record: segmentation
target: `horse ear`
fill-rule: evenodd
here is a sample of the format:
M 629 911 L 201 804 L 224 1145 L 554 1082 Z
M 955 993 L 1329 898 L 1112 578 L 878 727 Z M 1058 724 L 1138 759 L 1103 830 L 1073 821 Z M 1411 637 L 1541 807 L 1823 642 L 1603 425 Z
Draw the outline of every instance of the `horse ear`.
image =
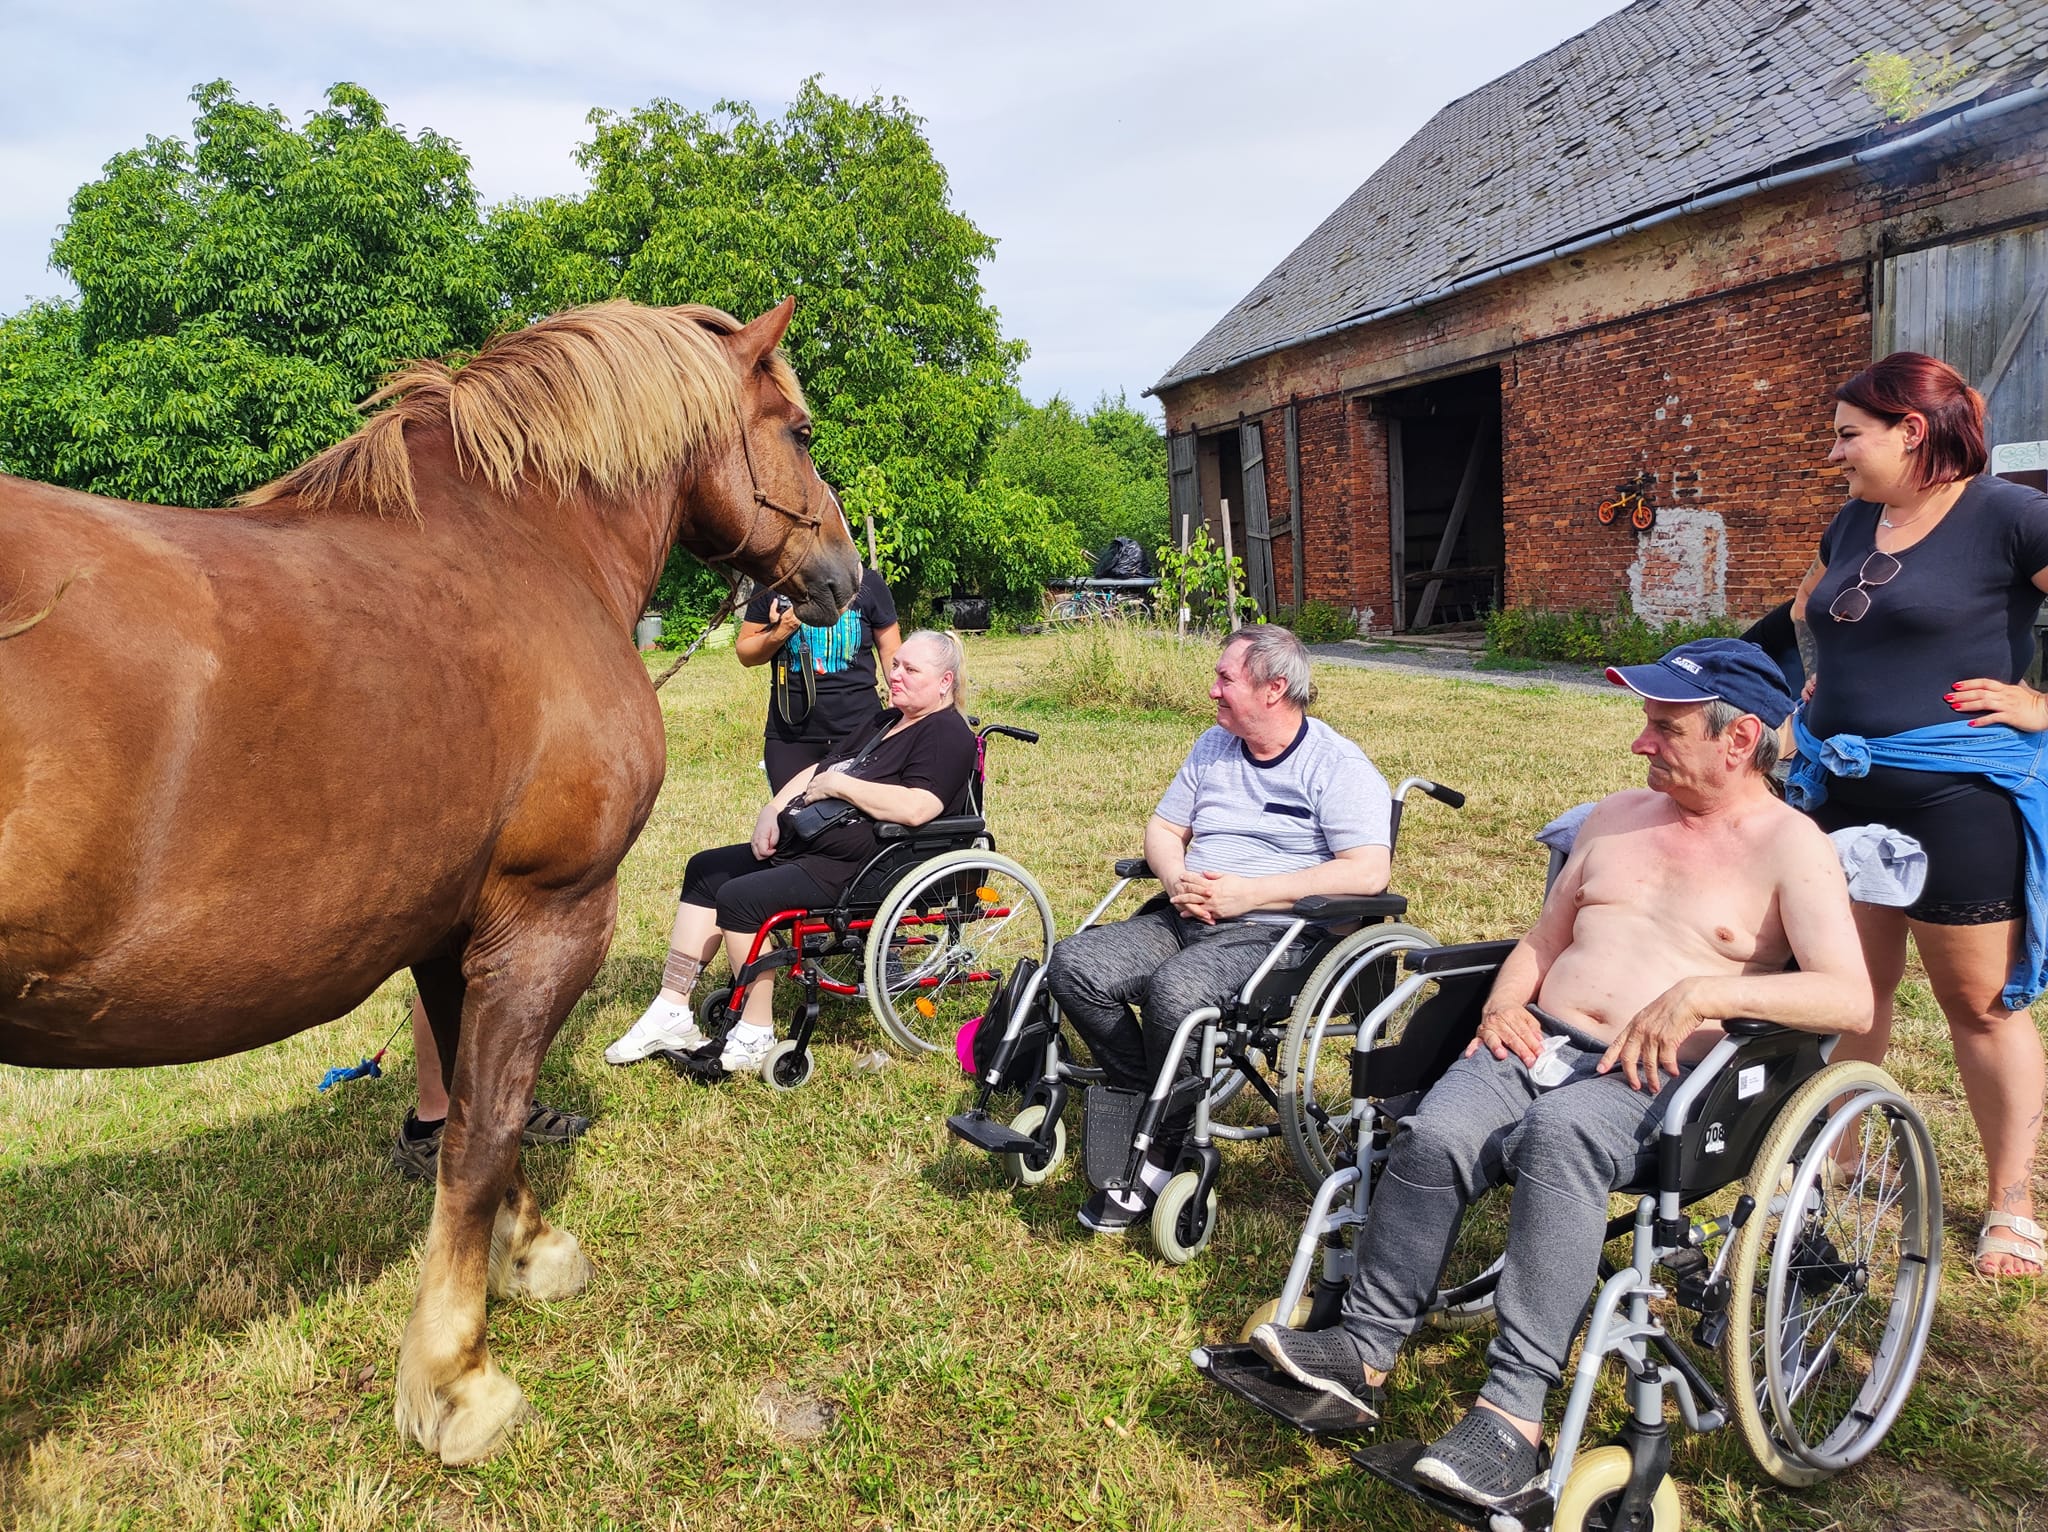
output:
M 782 340 L 792 319 L 795 306 L 794 296 L 790 296 L 734 333 L 727 341 L 742 373 L 750 372 L 772 353 Z

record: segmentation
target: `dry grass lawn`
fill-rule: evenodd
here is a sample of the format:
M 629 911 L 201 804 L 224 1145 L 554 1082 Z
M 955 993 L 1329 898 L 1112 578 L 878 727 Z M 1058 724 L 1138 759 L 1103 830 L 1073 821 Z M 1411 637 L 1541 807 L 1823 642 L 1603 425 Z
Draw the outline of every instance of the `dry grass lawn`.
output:
M 665 693 L 672 764 L 655 819 L 627 864 L 615 950 L 546 1064 L 542 1098 L 599 1119 L 575 1149 L 528 1151 L 539 1191 L 597 1262 L 595 1283 L 574 1303 L 493 1306 L 491 1341 L 535 1408 L 510 1450 L 475 1470 L 447 1471 L 394 1438 L 390 1385 L 431 1196 L 384 1169 L 385 1148 L 410 1099 L 404 1042 L 389 1077 L 316 1094 L 322 1069 L 374 1049 L 405 1013 L 403 978 L 343 1022 L 245 1057 L 180 1070 L 0 1074 L 0 1524 L 23 1528 L 746 1527 L 1422 1527 L 1428 1522 L 1328 1449 L 1292 1436 L 1199 1382 L 1185 1361 L 1191 1345 L 1228 1334 L 1279 1282 L 1304 1200 L 1277 1144 L 1226 1154 L 1222 1226 L 1208 1255 L 1178 1270 L 1156 1260 L 1145 1241 L 1091 1243 L 1075 1226 L 1079 1171 L 1017 1194 L 942 1127 L 965 1093 L 950 1058 L 856 1070 L 878 1039 L 861 1014 L 828 1013 L 816 1079 L 788 1097 L 748 1082 L 706 1091 L 654 1064 L 612 1070 L 599 1055 L 653 991 L 680 866 L 691 849 L 739 837 L 757 800 L 762 683 L 723 652 L 700 657 Z M 1675 1464 L 1691 1521 L 1723 1528 L 2035 1526 L 2048 1469 L 2048 1369 L 2041 1283 L 1980 1283 L 1965 1268 L 1983 1178 L 1943 1037 L 1923 988 L 1911 987 L 1895 1070 L 1934 1124 L 1950 1198 L 1948 1281 L 1920 1389 L 1878 1459 L 1840 1481 L 1800 1495 L 1777 1490 L 1748 1464 L 1733 1433 L 1679 1440 Z M 1528 833 L 1563 806 L 1639 779 L 1626 748 L 1638 715 L 1626 699 L 1325 668 L 1321 714 L 1362 742 L 1390 777 L 1426 773 L 1469 792 L 1463 813 L 1417 803 L 1396 866 L 1415 919 L 1447 940 L 1511 933 L 1535 914 L 1544 860 Z M 1155 654 L 1145 709 L 1082 640 L 987 640 L 973 646 L 980 712 L 1043 730 L 1038 748 L 995 742 L 993 816 L 1002 844 L 1039 876 L 1065 930 L 1100 893 L 1206 712 L 1198 697 L 1208 657 Z M 1393 1427 L 1410 1435 L 1444 1426 L 1482 1376 L 1484 1334 L 1430 1339 L 1405 1362 Z

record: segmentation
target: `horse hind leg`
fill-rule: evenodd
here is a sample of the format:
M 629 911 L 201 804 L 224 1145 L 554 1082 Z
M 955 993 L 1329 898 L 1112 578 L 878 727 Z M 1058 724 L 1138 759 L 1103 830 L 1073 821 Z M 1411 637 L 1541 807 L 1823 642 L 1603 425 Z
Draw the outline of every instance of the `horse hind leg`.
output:
M 501 1200 L 493 1224 L 489 1271 L 489 1290 L 492 1296 L 554 1301 L 573 1296 L 587 1284 L 593 1269 L 574 1235 L 547 1222 L 521 1168 L 517 1169 Z

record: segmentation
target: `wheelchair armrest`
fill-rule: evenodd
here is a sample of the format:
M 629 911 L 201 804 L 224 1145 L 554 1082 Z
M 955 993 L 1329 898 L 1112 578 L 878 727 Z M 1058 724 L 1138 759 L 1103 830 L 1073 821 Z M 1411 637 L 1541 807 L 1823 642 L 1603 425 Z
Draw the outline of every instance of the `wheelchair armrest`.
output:
M 1146 860 L 1143 857 L 1117 860 L 1112 866 L 1115 877 L 1126 879 L 1151 878 L 1155 876 Z
M 1429 974 L 1483 967 L 1499 967 L 1516 945 L 1515 940 L 1492 940 L 1427 948 L 1411 949 L 1404 954 L 1404 963 L 1409 972 Z
M 1319 924 L 1323 924 L 1374 918 L 1396 918 L 1406 913 L 1407 903 L 1405 896 L 1391 893 L 1354 896 L 1333 896 L 1311 895 L 1296 901 L 1291 912 L 1294 916 Z
M 1747 1037 L 1761 1037 L 1794 1030 L 1777 1023 L 1750 1018 L 1732 1018 L 1723 1021 L 1722 1026 L 1725 1033 L 1732 1036 Z
M 985 820 L 980 816 L 939 817 L 917 825 L 910 825 L 893 822 L 877 822 L 877 838 L 885 843 L 916 837 L 958 837 L 971 838 L 984 832 L 986 828 Z

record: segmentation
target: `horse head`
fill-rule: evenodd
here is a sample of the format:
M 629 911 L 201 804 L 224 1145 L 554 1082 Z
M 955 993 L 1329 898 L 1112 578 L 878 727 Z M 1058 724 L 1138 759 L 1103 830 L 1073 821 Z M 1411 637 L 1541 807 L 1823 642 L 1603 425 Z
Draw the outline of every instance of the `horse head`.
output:
M 790 596 L 802 621 L 829 626 L 852 600 L 861 579 L 862 564 L 837 497 L 819 475 L 810 457 L 811 417 L 788 366 L 776 353 L 794 312 L 795 298 L 790 298 L 723 338 L 723 346 L 742 384 L 736 449 L 697 478 L 695 496 L 685 509 L 677 541 L 705 562 L 732 567 Z

